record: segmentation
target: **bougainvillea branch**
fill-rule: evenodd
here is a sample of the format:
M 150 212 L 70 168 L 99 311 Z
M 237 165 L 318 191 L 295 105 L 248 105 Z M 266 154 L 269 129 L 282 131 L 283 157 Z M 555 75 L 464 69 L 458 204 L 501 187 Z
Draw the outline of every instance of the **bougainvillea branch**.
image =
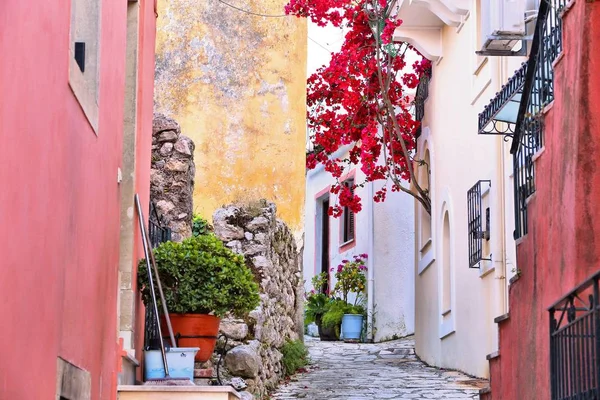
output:
M 430 71 L 431 63 L 423 56 L 409 68 L 405 60 L 407 50 L 415 51 L 408 43 L 393 42 L 393 32 L 403 23 L 393 15 L 396 0 L 291 0 L 286 7 L 286 13 L 310 19 L 319 26 L 330 24 L 336 27 L 343 27 L 348 30 L 340 51 L 332 54 L 331 61 L 309 77 L 307 85 L 308 124 L 314 148 L 307 156 L 307 168 L 312 169 L 321 164 L 338 182 L 331 187 L 331 193 L 338 195 L 338 203 L 330 208 L 330 214 L 337 216 L 342 214 L 343 207 L 348 207 L 354 212 L 361 211 L 361 199 L 355 194 L 353 189 L 367 182 L 391 181 L 391 191 L 402 191 L 414 197 L 431 214 L 431 204 L 427 183 L 419 182 L 415 167 L 424 165 L 424 160 L 415 160 L 416 134 L 420 122 L 416 120 L 411 112 L 412 100 L 410 95 L 418 85 L 422 76 Z M 365 182 L 355 182 L 351 188 L 340 181 L 345 171 L 353 165 L 359 165 L 365 176 Z M 374 194 L 374 200 L 378 202 L 386 200 L 387 184 Z M 346 156 L 336 157 L 337 151 L 348 146 L 350 149 Z

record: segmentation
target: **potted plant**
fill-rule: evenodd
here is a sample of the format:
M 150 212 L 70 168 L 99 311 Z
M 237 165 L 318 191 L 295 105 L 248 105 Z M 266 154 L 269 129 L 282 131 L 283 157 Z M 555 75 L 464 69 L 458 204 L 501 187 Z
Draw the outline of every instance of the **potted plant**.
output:
M 363 325 L 364 309 L 361 304 L 364 300 L 366 293 L 366 280 L 365 273 L 367 269 L 366 264 L 367 254 L 354 255 L 353 260 L 345 260 L 339 265 L 335 274 L 336 279 L 335 292 L 341 295 L 339 303 L 335 308 L 335 312 L 332 316 L 327 318 L 329 323 L 331 323 L 330 319 L 339 318 L 339 314 L 343 312 L 342 321 L 342 336 L 344 340 L 360 340 Z M 352 303 L 347 302 L 351 293 L 355 295 Z
M 202 362 L 207 361 L 212 355 L 218 334 L 220 318 L 228 313 L 240 317 L 259 306 L 259 288 L 250 269 L 246 265 L 243 256 L 236 254 L 229 249 L 212 233 L 188 238 L 181 242 L 164 242 L 153 251 L 173 330 L 178 339 L 177 347 L 199 347 L 200 351 L 196 355 L 195 360 Z M 138 269 L 138 281 L 143 300 L 146 306 L 150 305 L 151 297 L 145 260 L 141 260 Z M 158 298 L 159 309 L 162 307 Z M 164 320 L 160 323 L 165 326 Z
M 328 276 L 326 272 L 315 275 L 312 279 L 312 284 L 314 289 L 310 291 L 306 297 L 306 306 L 305 313 L 308 323 L 313 322 L 317 325 L 320 339 L 323 341 L 332 341 L 338 339 L 339 333 L 337 335 L 333 326 L 324 326 L 322 320 L 324 315 L 329 309 L 331 305 L 331 300 L 329 296 L 329 291 L 327 287 Z

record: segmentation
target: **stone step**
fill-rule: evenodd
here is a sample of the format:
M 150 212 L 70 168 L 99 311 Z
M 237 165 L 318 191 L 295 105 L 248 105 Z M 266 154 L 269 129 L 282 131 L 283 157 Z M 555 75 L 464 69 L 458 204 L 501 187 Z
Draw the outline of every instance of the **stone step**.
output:
M 479 394 L 479 399 L 482 400 L 492 400 L 492 395 L 491 388 L 489 387 L 485 387 L 487 388 L 480 389 Z
M 225 386 L 158 386 L 122 385 L 118 387 L 118 400 L 238 400 L 242 398 L 236 390 L 231 387 Z

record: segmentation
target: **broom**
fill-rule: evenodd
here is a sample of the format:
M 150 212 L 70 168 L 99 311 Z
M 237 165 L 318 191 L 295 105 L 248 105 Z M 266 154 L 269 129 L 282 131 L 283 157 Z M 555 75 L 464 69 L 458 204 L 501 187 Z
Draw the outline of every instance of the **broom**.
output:
M 149 246 L 150 241 L 145 227 L 143 215 L 138 194 L 135 194 L 135 201 L 138 212 L 138 217 L 142 238 L 148 274 L 153 310 L 155 314 L 160 341 L 160 347 L 165 373 L 165 377 L 148 379 L 143 385 L 178 386 L 193 386 L 194 384 L 189 378 L 182 378 L 170 377 L 164 342 L 162 335 L 162 330 L 160 324 L 160 320 L 152 274 L 152 266 L 156 276 L 160 297 L 168 328 L 172 345 L 175 346 L 175 341 L 164 296 L 160 279 L 152 251 Z

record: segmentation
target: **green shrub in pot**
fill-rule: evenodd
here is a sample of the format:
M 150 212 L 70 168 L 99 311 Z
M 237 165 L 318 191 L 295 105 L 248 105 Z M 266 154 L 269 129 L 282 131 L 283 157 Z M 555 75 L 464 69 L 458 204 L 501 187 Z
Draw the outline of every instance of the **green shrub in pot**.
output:
M 153 251 L 163 288 L 168 311 L 178 314 L 211 314 L 220 317 L 230 313 L 241 317 L 259 305 L 259 288 L 251 271 L 246 265 L 243 256 L 236 254 L 229 249 L 214 235 L 208 234 L 190 237 L 181 242 L 164 242 Z M 151 298 L 145 260 L 141 260 L 138 269 L 138 279 L 144 303 L 149 305 Z
M 165 242 L 153 250 L 169 313 L 171 325 L 176 336 L 181 335 L 174 347 L 196 347 L 200 349 L 194 359 L 199 362 L 204 362 L 211 358 L 216 343 L 221 317 L 227 314 L 242 317 L 259 305 L 259 288 L 251 271 L 245 264 L 243 256 L 235 254 L 229 249 L 213 234 L 204 234 L 186 239 L 182 242 Z M 145 260 L 139 263 L 138 278 L 139 285 L 145 305 L 150 304 L 151 297 Z M 161 324 L 166 333 L 165 321 L 163 317 Z M 162 307 L 158 298 L 160 311 Z

